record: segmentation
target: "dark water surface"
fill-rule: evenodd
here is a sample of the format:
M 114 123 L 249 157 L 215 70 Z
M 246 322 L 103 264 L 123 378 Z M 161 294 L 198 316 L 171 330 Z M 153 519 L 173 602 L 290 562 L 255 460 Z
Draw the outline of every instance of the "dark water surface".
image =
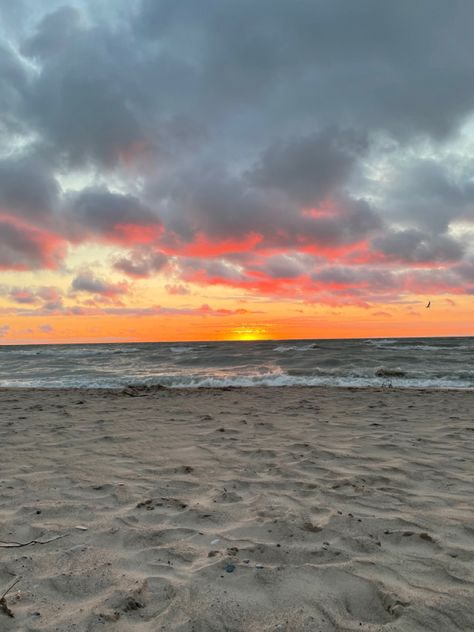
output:
M 0 387 L 99 387 L 112 388 L 130 384 L 162 385 L 176 387 L 331 385 L 356 387 L 375 386 L 446 388 L 474 389 L 474 337 L 450 338 L 266 341 L 239 342 L 171 343 L 18 346 L 0 347 Z

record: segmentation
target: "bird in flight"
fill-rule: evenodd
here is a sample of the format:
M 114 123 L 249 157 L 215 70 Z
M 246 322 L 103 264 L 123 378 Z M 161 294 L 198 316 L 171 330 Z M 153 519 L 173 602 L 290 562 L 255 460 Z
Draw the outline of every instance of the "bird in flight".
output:
M 430 308 L 431 304 L 431 301 L 429 301 L 425 307 L 428 308 Z

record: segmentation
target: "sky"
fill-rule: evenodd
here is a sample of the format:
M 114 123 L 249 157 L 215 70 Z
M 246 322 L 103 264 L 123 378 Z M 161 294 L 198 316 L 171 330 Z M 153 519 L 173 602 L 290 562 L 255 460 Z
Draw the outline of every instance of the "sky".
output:
M 0 0 L 0 344 L 29 343 L 474 335 L 474 2 L 470 0 L 397 0 L 198 0 Z

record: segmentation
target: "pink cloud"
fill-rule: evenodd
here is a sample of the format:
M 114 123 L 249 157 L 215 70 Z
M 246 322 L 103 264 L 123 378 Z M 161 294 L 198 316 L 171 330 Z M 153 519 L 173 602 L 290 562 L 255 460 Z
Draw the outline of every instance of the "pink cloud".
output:
M 58 268 L 67 251 L 67 243 L 64 238 L 53 233 L 35 227 L 24 221 L 0 214 L 0 270 L 17 270 L 54 269 Z

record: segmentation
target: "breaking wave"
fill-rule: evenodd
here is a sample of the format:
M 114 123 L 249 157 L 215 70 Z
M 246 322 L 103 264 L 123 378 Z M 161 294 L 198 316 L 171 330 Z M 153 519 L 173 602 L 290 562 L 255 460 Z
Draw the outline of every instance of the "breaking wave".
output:
M 273 342 L 269 341 L 198 343 L 156 343 L 81 345 L 58 345 L 27 347 L 0 347 L 0 387 L 23 388 L 122 388 L 129 385 L 144 386 L 160 385 L 169 388 L 265 387 L 312 386 L 427 388 L 440 389 L 449 388 L 474 389 L 474 338 L 426 339 L 310 340 Z

